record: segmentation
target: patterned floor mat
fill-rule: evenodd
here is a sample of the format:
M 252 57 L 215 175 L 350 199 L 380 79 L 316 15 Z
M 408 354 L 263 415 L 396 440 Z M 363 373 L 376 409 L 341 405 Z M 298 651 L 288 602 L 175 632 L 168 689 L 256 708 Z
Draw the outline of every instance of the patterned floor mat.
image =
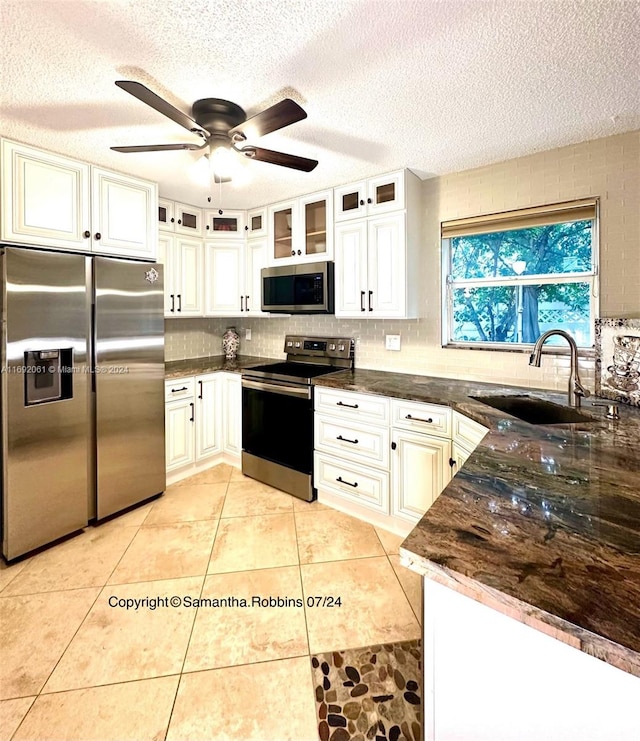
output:
M 420 639 L 390 644 L 380 644 L 357 649 L 329 652 L 312 656 L 312 660 L 319 735 L 321 741 L 421 741 L 421 681 L 422 653 Z

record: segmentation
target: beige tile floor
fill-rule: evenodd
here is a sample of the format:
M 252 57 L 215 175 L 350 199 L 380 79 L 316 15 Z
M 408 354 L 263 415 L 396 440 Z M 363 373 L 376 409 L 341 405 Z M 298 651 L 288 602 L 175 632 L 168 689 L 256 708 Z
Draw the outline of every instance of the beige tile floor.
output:
M 420 637 L 420 578 L 400 565 L 397 553 L 401 538 L 321 505 L 305 503 L 246 477 L 224 464 L 168 488 L 164 496 L 9 567 L 0 563 L 0 739 L 56 741 L 156 741 L 244 739 L 314 740 L 318 739 L 309 654 Z M 341 599 L 341 606 L 307 606 L 307 598 L 328 596 Z

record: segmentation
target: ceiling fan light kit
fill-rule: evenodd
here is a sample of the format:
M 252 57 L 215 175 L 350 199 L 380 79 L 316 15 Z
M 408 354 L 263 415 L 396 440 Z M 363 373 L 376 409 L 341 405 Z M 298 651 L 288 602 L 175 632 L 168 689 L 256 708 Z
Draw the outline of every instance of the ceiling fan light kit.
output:
M 317 165 L 318 161 L 251 145 L 239 146 L 249 138 L 260 137 L 304 119 L 308 114 L 294 101 L 287 98 L 248 119 L 244 110 L 232 101 L 214 98 L 196 100 L 192 107 L 192 119 L 140 83 L 132 81 L 116 81 L 116 85 L 127 92 L 201 138 L 203 143 L 184 143 L 111 147 L 112 150 L 124 153 L 175 150 L 190 150 L 194 151 L 208 149 L 208 156 L 215 183 L 226 182 L 231 178 L 230 149 L 251 159 L 306 172 L 312 171 Z

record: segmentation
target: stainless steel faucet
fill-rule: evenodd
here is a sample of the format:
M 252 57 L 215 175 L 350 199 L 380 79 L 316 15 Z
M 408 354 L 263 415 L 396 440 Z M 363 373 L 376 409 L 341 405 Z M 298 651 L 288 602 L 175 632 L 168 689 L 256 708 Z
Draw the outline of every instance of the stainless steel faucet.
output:
M 590 396 L 590 392 L 583 386 L 580 380 L 578 370 L 578 357 L 577 346 L 574 339 L 570 335 L 564 331 L 559 329 L 552 329 L 541 335 L 536 342 L 532 353 L 530 357 L 529 364 L 540 368 L 542 350 L 544 344 L 549 337 L 557 335 L 566 339 L 570 347 L 571 353 L 571 360 L 570 373 L 568 385 L 568 406 L 576 408 L 581 406 L 581 398 Z

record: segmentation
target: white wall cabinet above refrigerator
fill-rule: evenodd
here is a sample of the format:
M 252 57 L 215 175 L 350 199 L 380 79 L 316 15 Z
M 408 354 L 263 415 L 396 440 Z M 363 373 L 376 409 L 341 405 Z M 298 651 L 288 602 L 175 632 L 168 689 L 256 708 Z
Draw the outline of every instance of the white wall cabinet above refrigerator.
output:
M 268 207 L 269 255 L 270 265 L 316 262 L 333 259 L 333 191 L 327 190 L 312 194 L 293 200 L 273 205 Z
M 156 254 L 156 227 L 157 187 L 155 183 L 95 167 L 88 164 L 11 141 L 2 139 L 2 171 L 1 176 L 2 204 L 0 236 L 3 241 L 69 250 L 154 259 Z

